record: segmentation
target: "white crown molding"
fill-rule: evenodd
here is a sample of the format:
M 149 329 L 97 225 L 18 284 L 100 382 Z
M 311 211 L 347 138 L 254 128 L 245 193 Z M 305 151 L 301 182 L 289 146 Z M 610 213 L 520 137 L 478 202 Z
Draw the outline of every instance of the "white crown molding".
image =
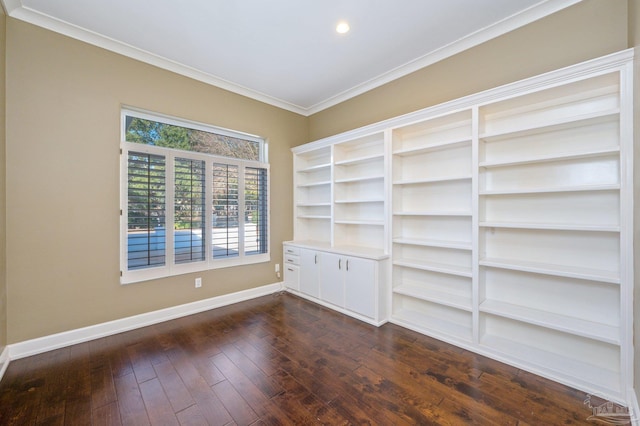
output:
M 492 25 L 479 30 L 451 43 L 368 81 L 347 90 L 311 107 L 306 109 L 306 115 L 311 115 L 326 109 L 414 72 L 497 37 L 583 1 L 584 0 L 546 0 L 523 11 L 502 20 Z
M 186 316 L 271 294 L 281 291 L 284 286 L 281 282 L 202 300 L 112 321 L 42 337 L 9 345 L 5 350 L 8 354 L 8 361 L 22 358 L 96 339 L 151 325 Z
M 9 15 L 15 10 L 22 7 L 22 5 L 21 0 L 2 0 L 2 5 L 4 9 L 5 12 Z
M 143 50 L 60 20 L 23 6 L 22 0 L 0 0 L 9 16 L 105 49 L 176 73 L 267 104 L 305 116 L 309 116 L 371 90 L 468 49 L 559 11 L 583 0 L 545 0 L 521 12 L 504 19 L 495 24 L 480 30 L 419 58 L 363 83 L 346 90 L 310 107 L 304 107 L 254 90 Z

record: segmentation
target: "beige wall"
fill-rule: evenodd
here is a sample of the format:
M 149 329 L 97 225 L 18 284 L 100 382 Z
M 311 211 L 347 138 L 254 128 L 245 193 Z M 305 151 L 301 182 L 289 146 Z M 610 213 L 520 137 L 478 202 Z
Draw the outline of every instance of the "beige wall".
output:
M 310 140 L 314 140 L 474 93 L 620 50 L 627 48 L 627 2 L 623 0 L 586 0 L 576 5 L 428 67 L 311 116 L 309 122 Z
M 6 216 L 7 226 L 8 342 L 12 343 L 276 282 L 273 263 L 282 263 L 281 241 L 292 238 L 292 160 L 290 148 L 308 138 L 307 118 L 105 51 L 8 17 L 6 53 L 7 89 L 7 133 L 6 156 L 7 171 Z M 271 164 L 271 263 L 216 270 L 196 274 L 203 277 L 203 288 L 194 289 L 194 274 L 123 286 L 119 285 L 119 145 L 120 107 L 124 104 L 259 135 L 268 138 Z
M 6 285 L 6 269 L 5 206 L 5 146 L 5 49 L 6 39 L 5 35 L 6 21 L 6 16 L 0 6 L 0 354 L 3 351 L 7 343 L 7 308 Z

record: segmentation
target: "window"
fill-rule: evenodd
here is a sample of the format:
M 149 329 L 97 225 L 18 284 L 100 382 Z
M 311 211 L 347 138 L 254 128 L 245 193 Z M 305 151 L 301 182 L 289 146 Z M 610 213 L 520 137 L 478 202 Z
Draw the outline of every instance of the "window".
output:
M 157 230 L 165 228 L 166 205 L 165 200 L 166 189 L 165 180 L 165 157 L 143 153 L 129 152 L 127 166 L 128 174 L 127 185 L 128 191 L 127 209 L 128 223 L 127 236 L 128 262 L 127 266 L 129 270 L 165 265 L 165 255 L 164 250 L 165 242 L 164 233 L 160 236 Z
M 122 284 L 215 268 L 269 261 L 269 166 L 265 161 L 265 142 L 257 137 L 130 109 L 122 109 L 122 181 L 121 268 Z

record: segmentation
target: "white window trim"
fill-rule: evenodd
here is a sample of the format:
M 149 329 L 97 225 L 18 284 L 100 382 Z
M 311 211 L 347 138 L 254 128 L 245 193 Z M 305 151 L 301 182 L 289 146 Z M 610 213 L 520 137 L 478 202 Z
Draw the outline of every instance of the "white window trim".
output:
M 221 268 L 270 262 L 271 230 L 271 207 L 270 164 L 265 162 L 238 159 L 129 142 L 125 140 L 125 124 L 126 116 L 133 116 L 175 125 L 246 139 L 248 135 L 199 124 L 196 129 L 191 122 L 178 120 L 157 114 L 152 114 L 123 107 L 121 117 L 120 203 L 121 207 L 120 222 L 120 283 L 126 284 Z M 128 270 L 128 155 L 130 151 L 164 156 L 166 167 L 165 175 L 166 201 L 166 230 L 173 229 L 174 213 L 174 168 L 175 158 L 195 159 L 205 161 L 205 260 L 179 264 L 174 264 L 174 232 L 166 232 L 165 251 L 165 265 L 133 270 Z M 212 231 L 212 203 L 213 199 L 212 190 L 213 183 L 212 170 L 213 163 L 219 163 L 238 166 L 238 181 L 239 186 L 238 197 L 238 256 L 226 258 L 213 258 L 211 245 Z M 244 188 L 245 170 L 248 167 L 267 169 L 267 227 L 266 231 L 267 245 L 267 253 L 244 255 L 244 226 L 245 222 L 244 205 Z M 266 157 L 266 141 L 251 135 L 253 141 L 261 142 L 261 158 Z

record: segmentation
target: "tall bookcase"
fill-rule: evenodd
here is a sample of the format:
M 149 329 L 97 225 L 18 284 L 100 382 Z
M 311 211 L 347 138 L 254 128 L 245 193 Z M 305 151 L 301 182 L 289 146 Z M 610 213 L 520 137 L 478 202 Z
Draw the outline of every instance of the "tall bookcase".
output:
M 353 246 L 377 249 L 382 252 L 386 252 L 385 171 L 385 137 L 383 131 L 363 137 L 333 145 L 334 153 L 333 157 L 334 177 L 334 201 L 333 238 L 334 246 Z
M 388 321 L 409 328 L 558 381 L 624 403 L 633 393 L 633 142 L 633 50 L 628 50 L 442 104 L 294 149 L 296 185 L 296 240 L 314 240 L 329 247 L 349 247 L 391 256 L 385 280 L 379 286 L 388 288 Z
M 375 325 L 380 325 L 388 320 L 388 302 L 387 275 L 389 226 L 388 221 L 388 131 L 350 133 L 294 148 L 294 241 L 284 242 L 285 265 L 285 284 L 288 291 Z
M 585 383 L 597 383 L 600 391 L 620 391 L 622 354 L 621 273 L 627 266 L 621 252 L 629 249 L 622 232 L 631 235 L 631 228 L 625 223 L 626 195 L 631 182 L 623 182 L 629 171 L 623 169 L 627 147 L 622 147 L 621 124 L 622 82 L 620 72 L 613 71 L 481 106 L 479 110 L 479 344 L 499 353 Z
M 472 110 L 467 109 L 418 123 L 394 129 L 392 146 L 393 206 L 392 270 L 393 292 L 393 317 L 398 323 L 419 325 L 435 337 L 441 335 L 468 342 L 472 340 L 472 226 L 473 218 L 472 191 Z

